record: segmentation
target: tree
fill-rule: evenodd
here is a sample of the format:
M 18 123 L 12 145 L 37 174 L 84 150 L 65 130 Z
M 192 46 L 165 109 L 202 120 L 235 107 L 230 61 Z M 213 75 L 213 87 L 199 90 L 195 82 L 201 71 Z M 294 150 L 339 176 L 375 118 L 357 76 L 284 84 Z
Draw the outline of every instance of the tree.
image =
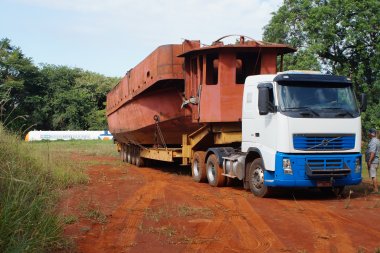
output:
M 1 109 L 0 118 L 8 128 L 18 131 L 22 130 L 29 126 L 29 119 L 35 108 L 40 103 L 41 82 L 38 68 L 35 66 L 30 58 L 25 57 L 21 50 L 17 47 L 11 45 L 9 39 L 5 38 L 0 40 L 0 105 Z
M 106 77 L 102 75 L 86 71 L 76 80 L 78 85 L 83 87 L 87 87 L 91 92 L 96 105 L 88 114 L 86 118 L 90 130 L 108 129 L 106 118 L 105 106 L 106 100 L 106 96 L 113 86 L 118 82 L 118 78 L 114 78 Z
M 380 127 L 379 109 L 380 87 L 380 75 L 379 71 L 380 63 L 380 2 L 376 0 L 357 1 L 351 0 L 285 0 L 283 5 L 274 13 L 269 23 L 264 29 L 264 40 L 288 44 L 301 49 L 294 57 L 288 57 L 285 62 L 285 68 L 293 67 L 291 65 L 306 66 L 319 61 L 321 69 L 325 72 L 348 76 L 352 79 L 355 85 L 355 91 L 357 95 L 362 92 L 369 94 L 369 107 L 368 112 L 363 114 L 364 124 L 366 128 L 375 126 Z
M 36 129 L 47 130 L 76 130 L 99 129 L 107 129 L 105 111 L 106 93 L 117 83 L 118 79 L 106 77 L 102 75 L 77 68 L 70 68 L 66 66 L 59 66 L 44 64 L 39 67 L 35 66 L 30 58 L 26 58 L 19 47 L 12 46 L 9 39 L 2 39 L 0 42 L 0 121 L 3 121 L 7 128 L 18 131 L 26 130 L 31 126 Z
M 105 110 L 106 95 L 111 88 L 116 82 L 117 78 L 108 78 L 102 75 L 90 72 L 77 68 L 72 69 L 65 66 L 44 65 L 41 71 L 46 88 L 46 93 L 44 96 L 44 106 L 40 115 L 42 117 L 40 121 L 44 129 L 59 130 L 76 130 L 99 129 L 107 129 Z

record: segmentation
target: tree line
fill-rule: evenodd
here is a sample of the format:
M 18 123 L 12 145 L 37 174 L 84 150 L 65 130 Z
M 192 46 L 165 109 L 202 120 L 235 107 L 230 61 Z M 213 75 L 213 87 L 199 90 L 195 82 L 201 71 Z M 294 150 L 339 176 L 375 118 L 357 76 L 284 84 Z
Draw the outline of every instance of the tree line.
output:
M 277 11 L 273 13 L 270 21 L 264 28 L 263 40 L 270 42 L 284 43 L 299 49 L 295 54 L 285 56 L 284 70 L 299 69 L 317 70 L 327 73 L 347 76 L 352 79 L 357 97 L 363 92 L 368 95 L 368 109 L 363 115 L 363 124 L 365 129 L 373 127 L 380 128 L 380 7 L 380 0 L 284 0 L 283 4 Z M 107 127 L 105 113 L 105 106 L 106 94 L 117 82 L 118 78 L 111 78 L 95 73 L 76 68 L 46 64 L 38 66 L 34 65 L 31 58 L 26 57 L 19 48 L 12 45 L 9 39 L 1 39 L 0 45 L 0 119 L 8 128 L 18 131 L 32 127 L 38 129 L 61 130 L 70 130 L 103 129 Z
M 83 70 L 79 68 L 72 68 L 65 66 L 59 66 L 48 64 L 44 64 L 37 66 L 33 63 L 32 59 L 24 55 L 19 47 L 14 46 L 8 38 L 0 39 L 0 120 L 7 128 L 17 132 L 24 132 L 29 129 L 52 130 L 98 130 L 107 129 L 105 110 L 106 95 L 111 88 L 118 82 L 118 78 L 105 77 L 103 75 Z

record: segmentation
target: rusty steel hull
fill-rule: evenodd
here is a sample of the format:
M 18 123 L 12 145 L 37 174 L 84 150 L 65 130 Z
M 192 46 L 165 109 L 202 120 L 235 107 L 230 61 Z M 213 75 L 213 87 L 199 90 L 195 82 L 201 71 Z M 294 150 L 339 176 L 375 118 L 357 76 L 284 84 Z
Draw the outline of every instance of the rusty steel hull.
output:
M 137 97 L 125 104 L 116 111 L 108 115 L 108 122 L 110 131 L 118 141 L 125 143 L 131 142 L 146 145 L 153 145 L 158 144 L 163 145 L 163 142 L 168 145 L 179 145 L 182 141 L 182 134 L 194 132 L 200 125 L 192 122 L 191 115 L 187 115 L 186 111 L 181 109 L 182 100 L 181 95 L 176 87 L 172 87 L 146 93 Z M 161 131 L 165 140 L 161 140 L 157 134 L 157 123 Z M 159 116 L 159 123 L 153 118 Z
M 184 83 L 184 74 L 183 69 L 184 59 L 177 56 L 181 53 L 194 47 L 199 47 L 199 43 L 194 42 L 183 44 L 173 44 L 160 46 L 135 67 L 129 71 L 119 83 L 107 96 L 107 118 L 109 130 L 118 141 L 124 143 L 130 142 L 145 145 L 153 145 L 166 143 L 168 145 L 177 145 L 181 143 L 182 133 L 191 132 L 196 128 L 196 124 L 191 122 L 191 114 L 188 109 L 180 109 L 183 101 Z M 165 140 L 157 139 L 157 123 L 154 119 L 155 116 L 159 118 L 158 125 Z
M 245 78 L 250 75 L 265 74 L 273 74 L 277 72 L 277 57 L 295 50 L 285 45 L 252 42 L 245 42 L 242 38 L 239 43 L 232 45 L 225 45 L 219 42 L 211 46 L 201 47 L 199 41 L 185 41 L 181 44 L 164 45 L 159 47 L 126 74 L 124 78 L 107 95 L 107 118 L 110 131 L 118 142 L 147 145 L 182 145 L 182 134 L 190 134 L 206 124 L 228 124 L 232 122 L 240 124 L 242 115 L 242 100 Z M 164 138 L 159 138 L 157 125 L 154 117 L 159 118 L 158 126 Z

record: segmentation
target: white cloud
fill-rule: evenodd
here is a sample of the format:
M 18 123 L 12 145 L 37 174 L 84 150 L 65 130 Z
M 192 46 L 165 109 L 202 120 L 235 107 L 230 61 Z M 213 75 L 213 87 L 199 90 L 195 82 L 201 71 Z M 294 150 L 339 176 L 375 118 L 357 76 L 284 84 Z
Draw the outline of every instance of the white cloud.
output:
M 62 42 L 62 47 L 76 47 L 71 50 L 78 50 L 77 56 L 84 55 L 73 64 L 81 66 L 80 62 L 84 62 L 88 59 L 90 67 L 95 65 L 95 58 L 97 54 L 103 54 L 103 61 L 115 62 L 117 58 L 122 66 L 116 66 L 121 72 L 135 65 L 157 47 L 162 44 L 181 43 L 181 38 L 192 39 L 198 39 L 206 45 L 224 35 L 231 34 L 242 34 L 260 40 L 262 35 L 263 29 L 270 19 L 270 13 L 277 10 L 283 0 L 142 0 L 14 0 L 19 4 L 50 13 L 56 14 L 57 18 L 53 20 L 41 17 L 42 21 L 38 30 L 47 31 L 42 36 L 56 36 L 53 40 Z M 96 51 L 92 55 L 89 50 Z
M 140 40 L 166 38 L 170 39 L 182 37 L 191 38 L 195 35 L 200 37 L 195 39 L 205 39 L 209 42 L 219 36 L 232 33 L 237 34 L 242 33 L 260 40 L 263 26 L 269 21 L 270 13 L 277 9 L 282 0 L 211 0 L 207 1 L 197 0 L 93 0 L 17 0 L 26 4 L 59 11 L 77 13 L 79 20 L 71 20 L 67 23 L 69 27 L 63 29 L 75 33 L 87 33 L 91 35 L 98 35 L 111 30 L 116 32 L 120 31 L 120 38 L 128 34 L 130 38 L 137 36 Z

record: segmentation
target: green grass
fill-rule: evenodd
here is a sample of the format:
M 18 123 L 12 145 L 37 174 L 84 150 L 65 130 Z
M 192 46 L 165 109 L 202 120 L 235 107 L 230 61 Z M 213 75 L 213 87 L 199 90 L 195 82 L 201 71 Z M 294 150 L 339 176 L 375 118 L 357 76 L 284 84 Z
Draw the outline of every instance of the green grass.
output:
M 177 206 L 179 207 L 177 209 L 179 217 L 194 216 L 204 218 L 210 218 L 212 217 L 214 213 L 213 212 L 210 208 L 204 207 L 195 207 L 185 204 Z
M 96 140 L 86 141 L 74 140 L 72 141 L 50 141 L 28 142 L 24 144 L 30 147 L 35 155 L 40 157 L 44 167 L 49 169 L 55 179 L 60 183 L 60 187 L 65 188 L 77 184 L 88 183 L 88 178 L 84 171 L 87 165 L 94 162 L 90 158 L 86 160 L 81 160 L 82 157 L 87 156 L 117 156 L 118 154 L 112 141 L 106 141 Z
M 62 237 L 62 229 L 64 224 L 76 223 L 76 217 L 59 217 L 56 212 L 56 207 L 60 190 L 76 184 L 86 183 L 89 177 L 84 173 L 86 162 L 78 160 L 83 156 L 102 156 L 117 155 L 112 141 L 68 141 L 46 142 L 33 142 L 27 143 L 6 132 L 0 123 L 0 252 L 50 252 L 67 245 L 67 240 Z M 102 218 L 98 213 L 90 214 L 95 215 L 97 219 Z
M 15 137 L 6 133 L 0 124 L 0 229 L 0 252 L 43 252 L 51 248 L 57 247 L 61 241 L 61 223 L 58 217 L 54 214 L 55 202 L 57 198 L 55 190 L 57 186 L 56 183 L 48 169 L 44 168 L 41 162 L 33 156 L 33 152 Z
M 55 152 L 70 154 L 75 153 L 80 155 L 95 156 L 118 156 L 118 152 L 116 151 L 116 147 L 113 143 L 113 141 L 93 140 L 72 140 L 70 141 L 42 141 L 28 142 L 29 145 L 33 146 L 33 148 L 42 152 L 49 152 L 54 154 Z
M 106 215 L 99 210 L 99 208 L 94 208 L 96 209 L 91 209 L 86 211 L 85 217 L 93 221 L 93 223 L 103 224 L 107 223 L 108 219 Z

